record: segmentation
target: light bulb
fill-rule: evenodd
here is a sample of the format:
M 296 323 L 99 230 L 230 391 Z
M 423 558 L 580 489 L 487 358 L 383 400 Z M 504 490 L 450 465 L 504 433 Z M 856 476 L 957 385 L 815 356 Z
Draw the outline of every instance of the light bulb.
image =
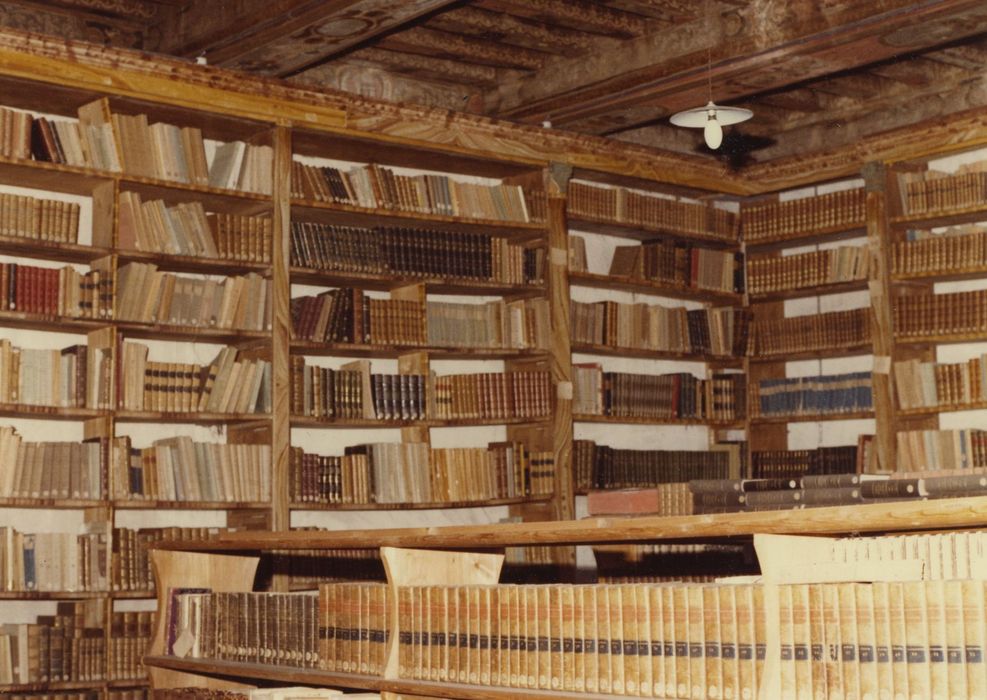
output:
M 723 136 L 722 128 L 716 118 L 716 112 L 710 109 L 704 129 L 704 139 L 707 146 L 711 149 L 716 149 L 721 145 Z

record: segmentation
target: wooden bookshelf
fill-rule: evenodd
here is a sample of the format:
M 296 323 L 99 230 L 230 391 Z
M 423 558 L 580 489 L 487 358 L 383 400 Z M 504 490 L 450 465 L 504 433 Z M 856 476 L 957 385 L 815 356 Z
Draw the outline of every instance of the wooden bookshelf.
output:
M 662 239 L 689 242 L 698 242 L 707 247 L 729 249 L 736 249 L 740 246 L 738 240 L 718 236 L 711 233 L 704 234 L 666 227 L 633 224 L 614 221 L 603 217 L 597 218 L 590 218 L 582 216 L 567 216 L 570 230 L 597 233 L 634 240 L 649 241 Z
M 868 279 L 843 282 L 838 282 L 815 286 L 799 287 L 776 291 L 760 293 L 751 293 L 749 297 L 751 303 L 759 303 L 828 295 L 844 294 L 852 292 L 868 290 Z

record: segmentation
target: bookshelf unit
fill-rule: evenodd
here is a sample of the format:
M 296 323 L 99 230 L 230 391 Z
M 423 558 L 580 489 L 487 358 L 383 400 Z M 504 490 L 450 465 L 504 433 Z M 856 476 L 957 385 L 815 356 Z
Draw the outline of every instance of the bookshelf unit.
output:
M 870 291 L 880 276 L 872 259 L 867 237 L 872 216 L 867 204 L 868 195 L 859 180 L 820 184 L 807 189 L 750 198 L 741 207 L 741 230 L 748 262 L 748 304 L 751 314 L 751 343 L 746 364 L 750 396 L 749 413 L 750 453 L 775 452 L 819 447 L 825 444 L 858 442 L 856 430 L 874 431 L 855 421 L 875 420 L 880 381 L 874 379 L 865 356 L 877 354 L 879 328 L 871 308 Z M 865 387 L 862 402 L 840 388 L 851 383 Z M 844 374 L 837 385 L 834 375 Z

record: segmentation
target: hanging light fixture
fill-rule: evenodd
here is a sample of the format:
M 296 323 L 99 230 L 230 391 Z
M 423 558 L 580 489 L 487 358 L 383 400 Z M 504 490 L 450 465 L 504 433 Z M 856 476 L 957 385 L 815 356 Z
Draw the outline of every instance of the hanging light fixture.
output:
M 742 122 L 751 118 L 753 114 L 751 110 L 743 108 L 716 105 L 712 100 L 711 77 L 711 58 L 708 50 L 708 66 L 707 75 L 708 101 L 705 106 L 686 110 L 673 114 L 670 120 L 673 125 L 691 128 L 702 128 L 706 145 L 711 149 L 716 149 L 722 144 L 723 132 L 722 127 Z

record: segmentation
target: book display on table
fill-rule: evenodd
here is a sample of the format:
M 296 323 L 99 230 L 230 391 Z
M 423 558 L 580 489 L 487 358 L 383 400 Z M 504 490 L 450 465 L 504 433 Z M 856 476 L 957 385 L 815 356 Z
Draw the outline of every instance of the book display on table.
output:
M 163 537 L 206 536 L 208 529 L 179 527 L 136 530 L 141 509 L 215 509 L 205 520 L 222 521 L 240 509 L 270 510 L 272 463 L 270 433 L 271 395 L 271 144 L 260 125 L 236 119 L 217 119 L 190 111 L 169 111 L 159 122 L 153 106 L 89 98 L 44 115 L 2 109 L 21 137 L 7 142 L 0 209 L 0 231 L 5 255 L 0 269 L 0 405 L 6 423 L 0 427 L 0 503 L 2 507 L 3 603 L 15 612 L 3 629 L 0 687 L 5 692 L 63 693 L 134 700 L 146 696 L 147 677 L 141 661 L 153 627 L 153 588 L 147 545 Z M 6 519 L 6 508 L 33 508 L 41 529 Z M 58 420 L 60 435 L 44 429 L 43 421 Z M 260 425 L 226 427 L 244 416 Z

